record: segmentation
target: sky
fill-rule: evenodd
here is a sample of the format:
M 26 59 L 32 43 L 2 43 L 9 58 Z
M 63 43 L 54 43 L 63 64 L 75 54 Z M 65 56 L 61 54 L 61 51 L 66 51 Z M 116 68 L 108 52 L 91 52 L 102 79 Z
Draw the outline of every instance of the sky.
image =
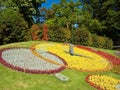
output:
M 51 4 L 57 4 L 61 1 L 59 0 L 46 0 L 46 2 L 42 4 L 42 7 L 49 8 L 53 5 Z M 75 1 L 77 0 L 72 0 Z
M 58 4 L 60 0 L 46 0 L 46 2 L 42 4 L 42 7 L 49 8 L 53 5 L 51 4 Z

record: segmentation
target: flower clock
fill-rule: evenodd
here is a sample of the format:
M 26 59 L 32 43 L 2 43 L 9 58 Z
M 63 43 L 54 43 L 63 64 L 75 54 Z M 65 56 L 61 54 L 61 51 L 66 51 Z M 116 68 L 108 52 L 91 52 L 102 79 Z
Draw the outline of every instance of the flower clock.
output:
M 73 47 L 75 55 L 71 55 L 69 52 L 69 45 L 67 44 L 55 43 L 45 42 L 36 45 L 32 45 L 30 48 L 9 48 L 1 50 L 0 51 L 0 62 L 6 66 L 20 71 L 36 73 L 53 73 L 58 72 L 64 69 L 64 68 L 68 68 L 82 71 L 89 72 L 94 72 L 107 71 L 111 69 L 113 65 L 120 65 L 120 59 L 106 53 L 83 46 L 75 46 Z
M 37 73 L 46 74 L 51 74 L 59 72 L 65 69 L 66 68 L 77 70 L 84 72 L 102 72 L 111 70 L 113 66 L 117 66 L 120 65 L 120 59 L 107 53 L 87 47 L 78 45 L 73 45 L 72 50 L 72 55 L 70 52 L 71 50 L 68 49 L 70 49 L 70 45 L 69 44 L 57 43 L 48 42 L 44 42 L 36 45 L 33 45 L 29 48 L 23 48 L 19 47 L 13 48 L 8 48 L 0 50 L 0 63 L 4 64 L 3 65 L 12 69 L 28 73 L 39 74 Z M 86 81 L 92 86 L 98 89 L 99 90 L 120 90 L 120 80 L 107 76 L 103 75 L 89 75 L 86 77 Z

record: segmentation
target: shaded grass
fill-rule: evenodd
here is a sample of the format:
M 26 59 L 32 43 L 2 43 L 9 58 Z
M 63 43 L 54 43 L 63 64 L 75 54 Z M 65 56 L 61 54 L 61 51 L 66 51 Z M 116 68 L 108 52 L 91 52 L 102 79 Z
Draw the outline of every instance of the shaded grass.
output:
M 61 73 L 66 76 L 69 77 L 69 81 L 65 82 L 61 81 L 60 80 L 56 78 L 54 74 L 33 74 L 25 73 L 13 70 L 5 67 L 1 64 L 0 65 L 0 90 L 97 90 L 95 89 L 86 83 L 85 78 L 87 75 L 92 74 L 101 74 L 113 77 L 120 79 L 120 76 L 110 71 L 109 72 L 91 73 L 76 71 L 77 70 L 66 69 L 60 72 Z M 44 42 L 42 41 L 43 42 L 35 41 L 29 41 L 31 42 L 14 43 L 6 45 L 0 46 L 0 49 L 4 48 L 13 47 L 29 47 L 33 44 L 36 44 Z M 112 53 L 115 51 L 108 50 L 106 51 L 105 49 L 106 52 Z

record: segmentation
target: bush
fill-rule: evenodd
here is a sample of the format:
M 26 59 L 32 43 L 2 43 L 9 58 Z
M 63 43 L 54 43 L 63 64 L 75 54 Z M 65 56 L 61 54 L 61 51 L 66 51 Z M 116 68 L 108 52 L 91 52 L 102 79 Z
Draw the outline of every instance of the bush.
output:
M 42 25 L 37 24 L 33 24 L 31 28 L 30 27 L 30 31 L 28 31 L 28 37 L 27 35 L 28 40 L 41 40 L 42 36 L 43 36 L 42 31 L 43 33 L 43 29 Z
M 94 47 L 100 48 L 111 49 L 113 45 L 113 44 L 112 40 L 107 37 L 97 36 L 99 35 L 93 34 L 92 37 L 93 42 L 92 45 Z
M 83 45 L 87 46 L 91 46 L 92 44 L 92 40 L 91 33 L 90 32 L 86 30 L 82 30 L 78 29 L 79 30 L 76 30 L 72 32 L 72 36 L 71 43 Z
M 50 28 L 48 32 L 49 32 L 49 39 L 50 41 L 61 42 L 69 42 L 70 38 L 71 38 L 71 34 L 70 30 L 66 28 L 57 27 L 55 28 Z
M 107 49 L 112 49 L 113 45 L 113 43 L 112 39 L 111 39 L 107 37 L 105 37 L 105 43 L 104 48 Z
M 99 48 L 103 48 L 105 43 L 105 38 L 101 36 L 99 36 L 95 34 L 93 34 L 92 37 L 93 42 L 92 46 L 95 47 Z
M 0 42 L 1 40 L 0 44 L 3 44 L 17 42 L 26 41 L 26 40 L 25 36 L 28 30 L 29 30 L 28 23 L 24 20 L 22 16 L 19 12 L 20 11 L 15 11 L 14 9 L 10 8 L 6 8 L 6 9 L 0 12 Z

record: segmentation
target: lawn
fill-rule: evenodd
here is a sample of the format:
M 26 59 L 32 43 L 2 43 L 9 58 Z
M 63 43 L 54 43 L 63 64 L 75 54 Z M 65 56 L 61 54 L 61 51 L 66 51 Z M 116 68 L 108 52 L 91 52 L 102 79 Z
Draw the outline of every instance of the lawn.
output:
M 0 90 L 96 90 L 98 89 L 94 88 L 87 83 L 86 80 L 85 81 L 87 75 L 91 75 L 95 74 L 106 75 L 117 79 L 120 80 L 120 75 L 117 74 L 111 71 L 99 72 L 85 72 L 73 69 L 71 69 L 67 68 L 60 72 L 58 73 L 61 73 L 69 78 L 69 80 L 65 82 L 66 81 L 62 81 L 57 78 L 56 78 L 54 74 L 33 74 L 22 72 L 15 70 L 13 70 L 4 66 L 1 63 L 0 66 Z M 31 47 L 31 45 L 35 44 L 44 43 L 44 41 L 40 42 L 41 41 L 32 41 L 28 42 L 14 43 L 0 46 L 0 50 L 5 49 L 3 48 L 22 47 Z M 111 50 L 99 49 L 105 52 L 109 53 L 113 55 L 115 51 Z

